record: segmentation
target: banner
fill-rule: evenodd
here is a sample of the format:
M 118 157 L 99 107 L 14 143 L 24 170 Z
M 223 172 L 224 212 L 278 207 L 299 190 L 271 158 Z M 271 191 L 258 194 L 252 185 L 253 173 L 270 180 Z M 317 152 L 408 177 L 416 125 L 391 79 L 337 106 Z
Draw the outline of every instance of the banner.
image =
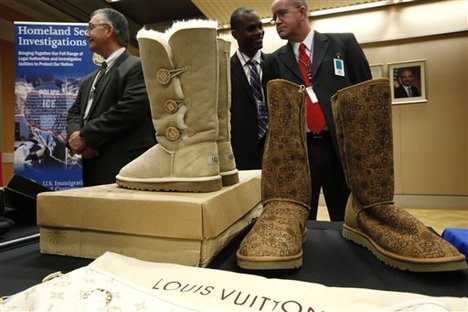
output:
M 53 23 L 15 22 L 15 66 L 16 70 L 15 91 L 16 97 L 15 120 L 15 138 L 14 169 L 15 173 L 31 179 L 44 186 L 54 190 L 58 190 L 81 187 L 82 181 L 81 160 L 79 156 L 71 156 L 66 149 L 66 121 L 68 110 L 76 98 L 81 79 L 97 67 L 92 61 L 93 53 L 89 50 L 86 38 L 87 23 Z

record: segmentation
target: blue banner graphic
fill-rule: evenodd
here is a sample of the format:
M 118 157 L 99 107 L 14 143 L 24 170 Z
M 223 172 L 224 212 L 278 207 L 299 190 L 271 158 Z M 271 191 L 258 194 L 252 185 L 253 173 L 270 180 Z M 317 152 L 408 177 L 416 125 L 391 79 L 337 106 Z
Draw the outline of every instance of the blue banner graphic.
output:
M 31 179 L 42 185 L 54 190 L 58 190 L 81 187 L 82 181 L 81 158 L 76 155 L 71 157 L 66 148 L 66 120 L 68 111 L 77 96 L 80 80 L 97 67 L 93 62 L 93 53 L 89 50 L 86 36 L 87 24 L 79 23 L 49 23 L 15 22 L 15 58 L 16 76 L 15 89 L 16 97 L 15 120 L 15 150 L 14 155 L 15 173 Z

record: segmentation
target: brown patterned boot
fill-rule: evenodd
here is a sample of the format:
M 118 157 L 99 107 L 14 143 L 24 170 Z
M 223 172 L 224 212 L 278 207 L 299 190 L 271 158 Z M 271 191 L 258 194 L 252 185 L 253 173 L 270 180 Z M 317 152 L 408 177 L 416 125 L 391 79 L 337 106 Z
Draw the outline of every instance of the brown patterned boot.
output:
M 285 80 L 277 79 L 267 83 L 267 92 L 270 128 L 267 134 L 262 164 L 262 203 L 264 208 L 263 212 L 251 230 L 243 240 L 237 252 L 238 265 L 245 269 L 291 269 L 300 267 L 302 263 L 302 245 L 306 232 L 306 222 L 309 214 L 311 195 L 310 175 L 308 163 L 305 127 L 305 106 L 304 102 L 305 88 Z
M 403 270 L 424 272 L 457 270 L 467 268 L 465 257 L 450 244 L 429 230 L 426 226 L 405 210 L 395 206 L 393 202 L 394 190 L 393 154 L 390 87 L 389 79 L 377 79 L 364 82 L 341 90 L 332 98 L 332 104 L 340 152 L 347 182 L 351 192 L 346 209 L 343 237 L 367 248 L 379 259 L 388 265 Z

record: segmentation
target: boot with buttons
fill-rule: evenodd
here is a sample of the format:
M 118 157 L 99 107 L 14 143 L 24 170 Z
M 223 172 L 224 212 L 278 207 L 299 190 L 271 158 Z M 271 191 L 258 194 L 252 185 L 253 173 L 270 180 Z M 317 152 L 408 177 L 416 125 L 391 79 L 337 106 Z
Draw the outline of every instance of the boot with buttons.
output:
M 220 174 L 222 178 L 222 185 L 227 186 L 235 184 L 239 182 L 238 171 L 236 168 L 236 164 L 234 154 L 232 149 L 230 131 L 231 133 L 230 112 L 231 103 L 230 70 L 230 42 L 221 38 L 218 38 L 219 75 L 218 84 L 219 88 L 218 89 L 218 137 L 217 142 L 219 158 Z
M 150 101 L 153 122 L 156 130 L 157 144 L 139 157 L 122 168 L 116 178 L 118 186 L 132 189 L 195 192 L 207 192 L 219 190 L 222 186 L 219 164 L 217 140 L 218 136 L 218 112 L 217 108 L 218 76 L 217 23 L 213 21 L 194 20 L 174 23 L 171 29 L 164 33 L 143 29 L 137 33 L 145 82 Z

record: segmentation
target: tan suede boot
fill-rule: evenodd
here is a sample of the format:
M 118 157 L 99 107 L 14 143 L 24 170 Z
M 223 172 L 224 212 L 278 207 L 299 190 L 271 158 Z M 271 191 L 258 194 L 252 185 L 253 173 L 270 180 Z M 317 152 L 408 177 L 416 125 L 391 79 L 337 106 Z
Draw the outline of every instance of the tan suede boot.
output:
M 150 101 L 153 120 L 157 135 L 158 144 L 121 169 L 115 180 L 119 186 L 133 189 L 200 192 L 207 192 L 221 189 L 222 185 L 219 168 L 217 144 L 218 130 L 217 92 L 218 84 L 218 58 L 216 32 L 216 22 L 196 20 L 192 21 L 175 23 L 171 29 L 163 34 L 155 31 L 141 29 L 137 35 L 146 85 Z
M 340 152 L 347 182 L 351 192 L 346 209 L 343 237 L 367 248 L 379 259 L 388 265 L 403 270 L 426 272 L 459 270 L 467 267 L 465 259 L 453 246 L 431 231 L 423 224 L 405 210 L 395 206 L 393 202 L 394 192 L 393 153 L 390 86 L 389 79 L 377 79 L 364 82 L 341 90 L 332 98 L 332 104 Z
M 231 129 L 230 118 L 231 94 L 230 79 L 230 42 L 218 37 L 219 78 L 218 99 L 218 120 L 219 128 L 217 144 L 218 146 L 220 172 L 223 186 L 227 186 L 235 184 L 239 182 L 238 172 L 235 161 L 234 154 L 232 149 L 230 133 Z
M 308 163 L 305 127 L 305 88 L 285 80 L 270 80 L 267 85 L 267 92 L 270 127 L 267 133 L 262 165 L 262 178 L 261 183 L 263 211 L 256 223 L 241 243 L 237 253 L 237 261 L 239 266 L 245 269 L 291 269 L 300 267 L 302 263 L 302 244 L 306 234 L 306 224 L 310 208 L 311 192 L 310 175 Z

